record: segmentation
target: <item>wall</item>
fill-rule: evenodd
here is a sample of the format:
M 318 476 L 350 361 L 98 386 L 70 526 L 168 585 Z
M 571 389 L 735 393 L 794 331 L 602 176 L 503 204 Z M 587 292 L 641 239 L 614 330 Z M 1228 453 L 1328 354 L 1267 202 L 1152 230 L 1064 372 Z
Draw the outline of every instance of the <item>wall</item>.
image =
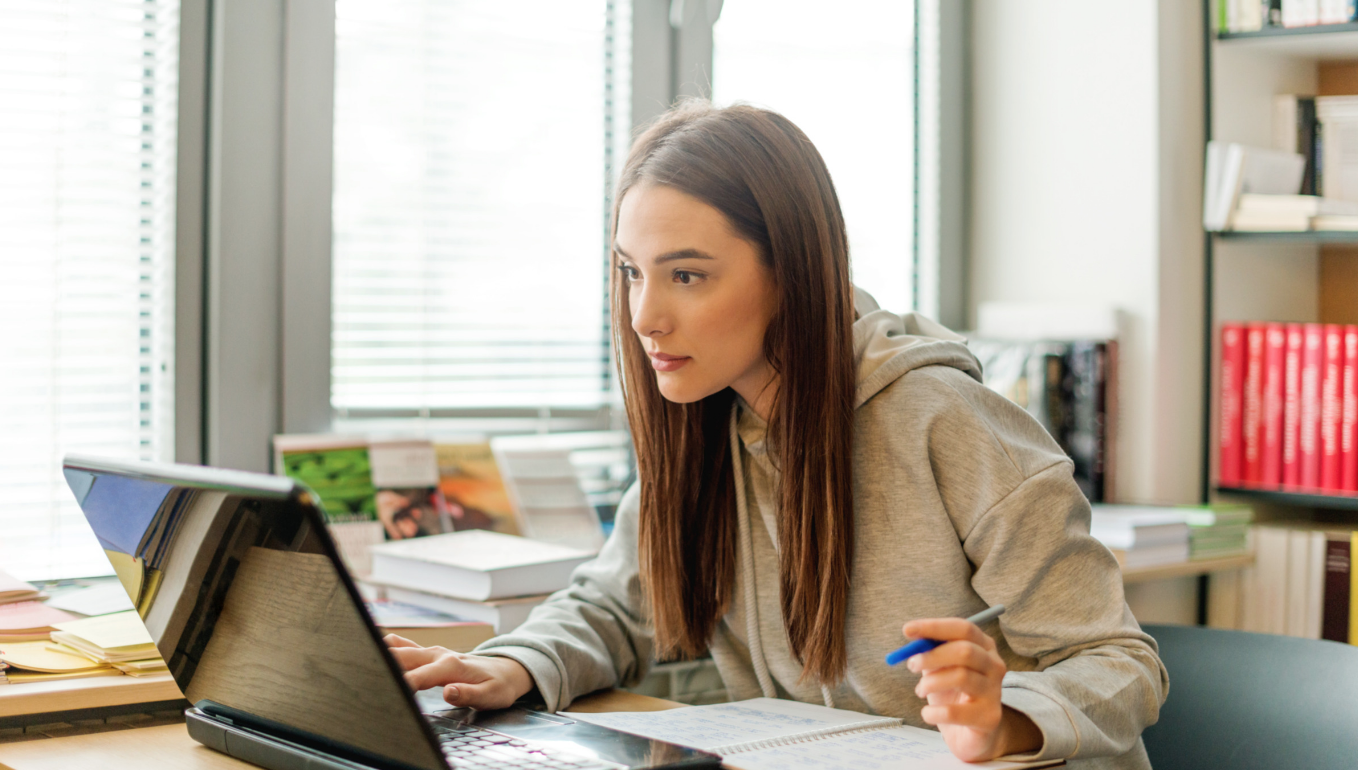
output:
M 1043 3 L 976 2 L 972 22 L 972 133 L 969 312 L 974 324 L 976 307 L 983 301 L 1048 302 L 1112 305 L 1124 311 L 1128 322 L 1121 344 L 1121 400 L 1117 468 L 1119 499 L 1142 502 L 1193 502 L 1199 486 L 1201 397 L 1201 279 L 1200 182 L 1202 130 L 1201 7 L 1196 3 L 1173 2 L 1105 4 L 1055 0 Z
M 1057 0 L 1041 3 L 1006 3 L 977 0 L 972 13 L 972 60 L 969 319 L 974 325 L 977 305 L 986 301 L 1041 302 L 1111 305 L 1123 311 L 1127 322 L 1120 345 L 1120 415 L 1116 471 L 1119 502 L 1196 503 L 1200 496 L 1203 374 L 1203 238 L 1200 225 L 1203 142 L 1202 4 L 1180 0 L 1112 4 Z M 1194 622 L 1197 610 L 1195 578 L 1129 585 L 1127 599 L 1141 621 Z

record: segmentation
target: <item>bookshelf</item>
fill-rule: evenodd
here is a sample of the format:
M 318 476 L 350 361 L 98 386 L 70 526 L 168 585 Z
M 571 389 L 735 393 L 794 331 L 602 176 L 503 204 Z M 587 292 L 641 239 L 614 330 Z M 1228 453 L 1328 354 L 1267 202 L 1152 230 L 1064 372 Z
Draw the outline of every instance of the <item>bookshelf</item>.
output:
M 1217 441 L 1219 329 L 1222 322 L 1268 320 L 1293 322 L 1358 323 L 1358 231 L 1316 231 L 1312 232 L 1204 232 L 1204 358 L 1202 499 L 1213 500 L 1219 495 L 1257 503 L 1263 519 L 1306 520 L 1323 511 L 1350 518 L 1358 511 L 1358 496 L 1300 493 L 1281 489 L 1219 487 Z M 1265 28 L 1256 32 L 1218 34 L 1215 30 L 1217 0 L 1204 0 L 1205 141 L 1239 142 L 1260 147 L 1272 146 L 1273 96 L 1288 93 L 1326 95 L 1358 94 L 1358 23 L 1295 28 Z

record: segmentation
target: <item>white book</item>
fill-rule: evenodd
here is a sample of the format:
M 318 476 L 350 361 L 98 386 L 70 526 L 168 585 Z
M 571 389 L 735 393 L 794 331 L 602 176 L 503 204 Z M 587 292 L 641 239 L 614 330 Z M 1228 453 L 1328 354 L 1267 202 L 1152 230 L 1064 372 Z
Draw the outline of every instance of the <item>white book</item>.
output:
M 1257 628 L 1253 629 L 1259 632 L 1282 635 L 1286 634 L 1287 619 L 1286 614 L 1286 593 L 1289 547 L 1287 529 L 1276 527 L 1259 527 L 1255 529 L 1256 541 L 1256 561 L 1254 572 L 1256 583 L 1255 599 L 1258 603 Z
M 490 624 L 498 635 L 507 633 L 522 625 L 533 609 L 549 598 L 545 595 L 481 602 L 442 596 L 395 586 L 383 586 L 388 599 Z
M 1211 141 L 1208 148 L 1204 198 L 1204 226 L 1206 230 L 1221 231 L 1227 228 L 1242 194 L 1252 193 L 1296 195 L 1300 192 L 1305 170 L 1305 158 L 1301 154 L 1247 146 L 1235 143 L 1223 145 Z
M 1308 571 L 1306 591 L 1306 607 L 1304 632 L 1303 637 L 1310 639 L 1321 639 L 1323 625 L 1324 595 L 1326 569 L 1327 533 L 1323 531 L 1311 531 L 1310 536 L 1310 553 L 1308 559 Z
M 1288 636 L 1306 637 L 1309 585 L 1311 573 L 1309 564 L 1311 531 L 1293 529 L 1288 531 L 1287 580 L 1285 592 L 1285 631 Z
M 1308 216 L 1333 215 L 1358 216 L 1358 203 L 1332 199 L 1309 195 L 1276 195 L 1252 193 L 1241 194 L 1237 209 L 1237 215 L 1246 212 L 1253 213 L 1258 212 L 1296 214 Z
M 382 543 L 371 547 L 372 571 L 370 578 L 373 582 L 477 601 L 552 593 L 566 586 L 574 569 L 594 557 L 593 553 L 577 548 L 482 530 L 458 532 Z
M 899 720 L 790 700 L 758 698 L 744 701 L 650 712 L 568 713 L 569 718 L 711 752 L 723 757 L 722 767 L 737 770 L 786 770 L 805 766 L 830 770 L 874 768 L 881 770 L 993 768 L 1017 769 L 1050 766 L 1060 759 L 1026 763 L 1005 761 L 966 763 L 952 755 L 939 732 L 905 725 Z
M 1190 559 L 1191 549 L 1188 542 L 1139 547 L 1134 549 L 1114 549 L 1113 552 L 1123 570 L 1138 569 L 1186 562 Z
M 1090 533 L 1108 548 L 1113 549 L 1133 550 L 1151 546 L 1174 545 L 1188 546 L 1189 529 L 1184 512 L 1175 509 L 1151 506 L 1117 505 L 1095 504 L 1092 508 Z
M 1325 197 L 1348 201 L 1358 202 L 1358 96 L 1322 96 L 1316 98 L 1317 120 L 1323 124 L 1323 151 L 1320 157 L 1320 184 L 1322 189 L 1316 191 Z

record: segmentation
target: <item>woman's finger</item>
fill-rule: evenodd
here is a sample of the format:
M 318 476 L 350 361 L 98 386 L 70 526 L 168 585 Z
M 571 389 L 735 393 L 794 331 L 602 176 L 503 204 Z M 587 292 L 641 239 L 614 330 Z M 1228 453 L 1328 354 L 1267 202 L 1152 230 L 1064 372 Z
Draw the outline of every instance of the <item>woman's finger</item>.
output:
M 444 700 L 455 706 L 483 710 L 504 708 L 512 704 L 513 700 L 502 683 L 496 680 L 489 680 L 478 684 L 449 684 L 444 689 Z
M 388 634 L 383 637 L 383 641 L 389 648 L 406 647 L 420 647 L 422 646 L 408 639 L 395 634 Z
M 972 697 L 983 697 L 999 689 L 995 681 L 971 669 L 959 667 L 950 667 L 924 676 L 916 686 L 915 693 L 922 698 L 926 698 L 930 695 L 954 692 L 962 693 Z M 998 697 L 998 692 L 993 693 Z
M 987 704 L 975 702 L 956 702 L 942 705 L 927 705 L 921 709 L 921 717 L 926 723 L 936 726 L 951 725 L 986 731 L 997 729 L 1002 714 L 1001 710 L 990 708 Z
M 388 649 L 403 670 L 408 671 L 431 663 L 438 659 L 442 653 L 448 652 L 442 648 L 432 647 L 393 647 Z
M 454 655 L 445 655 L 430 663 L 407 670 L 405 676 L 407 683 L 416 691 L 436 686 L 452 684 L 463 684 L 468 677 L 468 668 L 464 662 Z
M 961 618 L 936 618 L 915 620 L 905 624 L 902 630 L 905 636 L 911 639 L 928 638 L 943 641 L 969 641 L 988 650 L 997 650 L 994 641 L 977 626 Z
M 930 651 L 911 657 L 906 663 L 910 670 L 919 673 L 955 666 L 960 666 L 972 669 L 988 675 L 1003 673 L 1003 662 L 996 654 L 981 647 L 970 641 L 958 641 L 947 643 Z

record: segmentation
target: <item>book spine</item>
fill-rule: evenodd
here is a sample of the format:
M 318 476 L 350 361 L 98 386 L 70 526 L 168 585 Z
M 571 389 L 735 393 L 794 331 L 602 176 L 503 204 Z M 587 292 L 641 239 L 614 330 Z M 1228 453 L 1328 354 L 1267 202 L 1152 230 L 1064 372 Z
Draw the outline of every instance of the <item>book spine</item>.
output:
M 1238 486 L 1243 478 L 1241 464 L 1243 447 L 1241 439 L 1244 375 L 1245 367 L 1244 329 L 1241 324 L 1230 323 L 1222 325 L 1221 336 L 1220 392 L 1219 401 L 1220 418 L 1219 425 L 1219 484 L 1223 486 Z
M 1259 485 L 1262 478 L 1262 429 L 1266 325 L 1258 323 L 1252 323 L 1246 326 L 1246 361 L 1244 393 L 1242 441 L 1243 447 L 1242 475 L 1244 484 L 1251 486 Z
M 1318 324 L 1305 324 L 1301 379 L 1301 411 L 1299 444 L 1301 472 L 1300 485 L 1303 489 L 1314 490 L 1319 488 L 1321 472 L 1321 450 L 1320 441 L 1322 385 L 1324 362 L 1323 327 Z
M 1072 420 L 1066 449 L 1075 465 L 1074 476 L 1077 484 L 1091 502 L 1103 502 L 1103 455 L 1104 451 L 1103 422 L 1104 352 L 1102 343 L 1082 341 L 1070 344 L 1069 369 L 1072 380 Z
M 1284 396 L 1284 373 L 1286 350 L 1286 336 L 1285 325 L 1278 323 L 1267 324 L 1263 393 L 1261 482 L 1265 487 L 1276 488 L 1282 484 L 1282 447 Z
M 1341 470 L 1341 436 L 1344 354 L 1343 326 L 1329 324 L 1324 327 L 1324 367 L 1322 375 L 1321 440 L 1321 488 L 1327 491 L 1337 492 L 1342 489 Z
M 1304 334 L 1301 324 L 1288 324 L 1286 328 L 1287 345 L 1285 354 L 1284 377 L 1284 419 L 1282 439 L 1282 482 L 1285 487 L 1300 488 L 1299 436 L 1301 407 L 1301 375 Z
M 1329 537 L 1327 541 L 1325 561 L 1324 608 L 1321 639 L 1347 643 L 1349 639 L 1350 594 L 1351 544 L 1347 538 Z
M 1349 493 L 1358 492 L 1358 326 L 1350 325 L 1344 327 L 1344 366 L 1343 371 L 1341 431 L 1340 439 L 1341 447 L 1341 490 Z

